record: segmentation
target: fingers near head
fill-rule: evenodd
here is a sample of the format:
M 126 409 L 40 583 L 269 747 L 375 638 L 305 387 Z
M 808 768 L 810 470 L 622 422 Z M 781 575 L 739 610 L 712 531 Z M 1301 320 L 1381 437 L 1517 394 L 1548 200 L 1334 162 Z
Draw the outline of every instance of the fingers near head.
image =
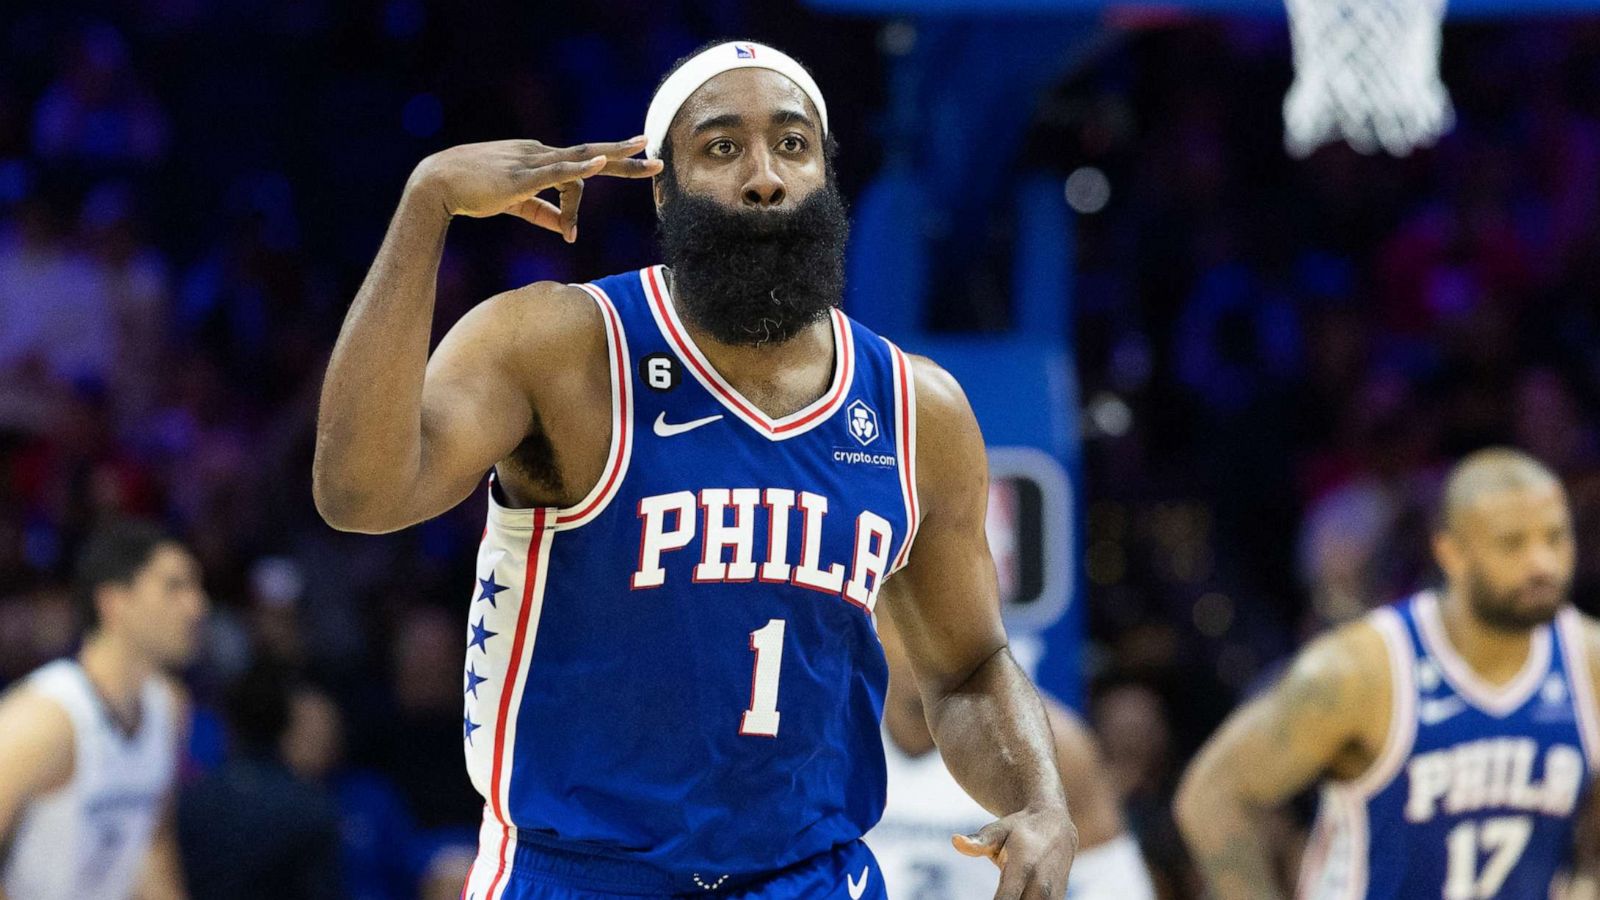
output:
M 662 160 L 654 159 L 622 158 L 609 160 L 599 173 L 601 175 L 626 178 L 650 178 L 660 174 L 664 165 Z
M 642 151 L 645 145 L 645 138 L 641 136 L 626 141 L 610 142 L 593 142 L 560 148 L 546 148 L 545 152 L 549 154 L 555 159 L 566 161 L 585 161 L 597 156 L 603 156 L 609 159 L 621 159 L 633 156 Z
M 514 203 L 505 211 L 509 214 L 517 216 L 537 226 L 553 232 L 565 234 L 560 219 L 560 211 L 555 205 L 536 197 Z
M 595 156 L 586 160 L 578 161 L 549 162 L 520 170 L 517 199 L 527 199 L 544 190 L 572 181 L 593 176 L 605 166 L 607 157 Z
M 583 181 L 579 179 L 557 185 L 560 200 L 559 211 L 561 230 L 568 243 L 575 241 L 578 215 L 583 193 Z

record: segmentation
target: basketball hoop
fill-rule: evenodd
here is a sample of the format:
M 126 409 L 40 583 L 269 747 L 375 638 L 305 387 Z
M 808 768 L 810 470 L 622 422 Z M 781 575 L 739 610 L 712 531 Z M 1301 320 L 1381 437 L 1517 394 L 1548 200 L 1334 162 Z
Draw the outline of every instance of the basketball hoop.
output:
M 1454 124 L 1454 113 L 1437 69 L 1445 0 L 1287 0 L 1296 75 L 1284 102 L 1285 147 L 1293 157 L 1304 158 L 1323 145 L 1342 138 L 1357 151 L 1368 155 L 1380 149 L 1401 158 L 1417 147 L 1431 146 Z

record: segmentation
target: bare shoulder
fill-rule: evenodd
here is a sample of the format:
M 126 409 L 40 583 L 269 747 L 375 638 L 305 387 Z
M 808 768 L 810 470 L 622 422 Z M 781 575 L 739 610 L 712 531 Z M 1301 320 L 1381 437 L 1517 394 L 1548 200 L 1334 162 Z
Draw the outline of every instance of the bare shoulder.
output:
M 916 462 L 918 492 L 928 513 L 933 515 L 943 506 L 967 510 L 979 494 L 986 495 L 988 474 L 985 448 L 978 422 L 962 388 L 951 374 L 927 357 L 908 354 L 916 395 Z
M 495 403 L 503 408 L 511 391 L 528 398 L 530 405 L 547 412 L 551 405 L 588 402 L 591 398 L 583 392 L 603 393 L 607 361 L 605 318 L 593 298 L 579 287 L 553 282 L 538 282 L 493 296 L 476 305 L 454 324 L 429 361 L 429 377 L 445 397 L 478 396 L 497 390 L 503 393 Z
M 604 358 L 605 336 L 604 318 L 594 299 L 580 287 L 556 282 L 537 282 L 493 296 L 474 307 L 461 321 L 465 325 L 471 320 L 472 331 L 496 334 L 508 347 L 546 351 L 559 351 L 566 354 L 590 351 Z M 523 352 L 517 355 L 526 358 L 542 357 L 547 354 Z
M 65 709 L 55 700 L 23 684 L 0 696 L 0 782 L 8 783 L 9 791 L 30 795 L 50 790 L 66 782 L 71 775 L 75 737 L 71 720 Z
M 1600 620 L 1574 608 L 1571 614 L 1583 639 L 1583 649 L 1592 683 L 1600 688 Z
M 916 391 L 916 410 L 918 418 L 919 446 L 929 431 L 935 431 L 946 426 L 969 426 L 975 431 L 977 427 L 976 420 L 966 396 L 958 381 L 950 373 L 928 357 L 915 354 L 906 354 Z
M 0 736 L 15 736 L 18 731 L 26 732 L 34 736 L 62 736 L 70 743 L 72 736 L 72 727 L 69 715 L 58 701 L 23 683 L 0 695 Z
M 1284 679 L 1284 688 L 1301 689 L 1316 685 L 1332 685 L 1340 687 L 1346 695 L 1358 699 L 1370 699 L 1373 688 L 1381 687 L 1387 690 L 1389 679 L 1388 647 L 1380 631 L 1370 618 L 1364 618 L 1344 625 L 1315 639 L 1298 654 Z
M 1284 741 L 1296 735 L 1314 741 L 1355 739 L 1369 754 L 1376 755 L 1387 742 L 1392 702 L 1392 686 L 1387 643 L 1370 617 L 1341 626 L 1309 643 L 1296 657 L 1267 700 Z M 1348 762 L 1340 767 L 1344 774 L 1365 768 Z

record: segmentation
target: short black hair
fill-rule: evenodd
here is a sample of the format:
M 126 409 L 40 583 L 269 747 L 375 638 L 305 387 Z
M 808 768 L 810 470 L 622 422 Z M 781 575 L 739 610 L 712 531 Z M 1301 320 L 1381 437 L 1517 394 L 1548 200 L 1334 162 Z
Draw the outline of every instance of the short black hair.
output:
M 106 584 L 130 585 L 149 563 L 161 545 L 176 543 L 176 539 L 162 527 L 148 520 L 129 518 L 108 520 L 95 529 L 81 546 L 75 561 L 73 596 L 81 630 L 85 633 L 93 633 L 101 625 L 96 599 L 99 588 Z

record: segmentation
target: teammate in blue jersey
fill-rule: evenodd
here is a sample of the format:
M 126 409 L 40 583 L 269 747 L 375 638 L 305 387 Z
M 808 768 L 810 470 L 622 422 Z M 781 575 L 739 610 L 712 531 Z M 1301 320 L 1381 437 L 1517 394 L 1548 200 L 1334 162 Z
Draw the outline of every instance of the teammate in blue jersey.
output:
M 1465 458 L 1448 477 L 1433 546 L 1445 584 L 1377 611 L 1310 644 L 1274 690 L 1236 712 L 1190 766 L 1178 799 L 1178 818 L 1205 878 L 1218 900 L 1286 897 L 1275 879 L 1260 819 L 1315 782 L 1322 784 L 1320 814 L 1301 866 L 1297 896 L 1314 900 L 1530 900 L 1593 896 L 1597 858 L 1584 836 L 1592 833 L 1591 783 L 1600 755 L 1600 724 L 1595 705 L 1600 631 L 1568 602 L 1576 548 L 1566 496 L 1556 476 L 1532 458 L 1514 450 L 1489 449 Z
M 482 488 L 490 507 L 469 596 L 462 732 L 468 771 L 486 802 L 477 860 L 462 893 L 473 900 L 635 896 L 884 897 L 883 877 L 861 838 L 883 811 L 885 774 L 880 729 L 887 669 L 871 618 L 880 605 L 899 624 L 940 752 L 965 789 L 997 819 L 952 848 L 1000 866 L 999 898 L 1061 898 L 1076 844 L 1040 698 L 1008 652 L 984 530 L 987 478 L 982 438 L 959 386 L 931 361 L 909 356 L 840 312 L 847 219 L 835 182 L 826 103 L 810 74 L 767 45 L 737 42 L 714 45 L 682 61 L 657 88 L 640 139 L 559 149 L 523 139 L 454 147 L 425 159 L 414 172 L 328 364 L 320 413 L 313 493 L 325 520 L 344 531 L 389 532 L 439 515 Z M 652 178 L 664 264 L 576 285 L 535 283 L 489 299 L 461 318 L 429 358 L 434 283 L 450 218 L 511 213 L 573 241 L 585 178 Z

